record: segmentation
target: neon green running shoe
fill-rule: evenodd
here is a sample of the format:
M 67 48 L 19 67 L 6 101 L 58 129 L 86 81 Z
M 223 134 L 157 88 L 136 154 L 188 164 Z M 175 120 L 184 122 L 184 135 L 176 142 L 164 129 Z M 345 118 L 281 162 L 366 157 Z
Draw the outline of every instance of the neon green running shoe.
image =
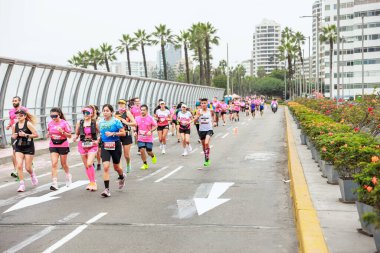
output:
M 210 160 L 204 162 L 204 166 L 206 167 L 210 166 Z
M 143 170 L 145 170 L 149 168 L 148 164 L 143 164 L 140 169 Z
M 126 167 L 126 173 L 130 173 L 131 171 L 131 164 L 128 164 Z
M 155 154 L 152 158 L 152 163 L 155 164 L 157 163 L 157 158 Z

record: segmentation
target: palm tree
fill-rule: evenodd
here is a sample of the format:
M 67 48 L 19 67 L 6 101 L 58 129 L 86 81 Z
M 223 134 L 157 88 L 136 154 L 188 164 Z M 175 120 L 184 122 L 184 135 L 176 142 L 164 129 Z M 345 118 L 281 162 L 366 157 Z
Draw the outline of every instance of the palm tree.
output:
M 296 32 L 294 36 L 296 41 L 297 47 L 298 58 L 300 59 L 302 68 L 302 72 L 304 73 L 304 61 L 302 52 L 302 48 L 301 48 L 305 43 L 305 36 L 300 32 Z M 302 89 L 300 89 L 300 96 L 302 92 Z M 302 85 L 299 86 L 302 87 Z
M 329 25 L 322 28 L 322 33 L 319 38 L 321 43 L 329 43 L 330 49 L 330 95 L 330 99 L 333 99 L 333 73 L 332 71 L 333 67 L 333 48 L 337 38 L 337 29 L 336 25 L 332 24 L 334 25 Z
M 137 45 L 140 45 L 143 57 L 144 66 L 145 72 L 145 77 L 148 77 L 146 60 L 145 51 L 145 46 L 150 46 L 151 44 L 151 35 L 147 34 L 145 30 L 143 29 L 139 29 L 138 31 L 134 33 L 136 37 L 135 39 Z
M 117 47 L 117 50 L 121 53 L 126 52 L 127 58 L 128 70 L 128 74 L 131 75 L 131 66 L 130 55 L 130 51 L 132 51 L 136 50 L 136 39 L 127 34 L 123 34 L 121 39 L 118 41 L 121 43 L 120 46 Z
M 196 56 L 193 58 L 199 62 L 200 82 L 201 85 L 204 85 L 204 77 L 205 79 L 204 72 L 203 52 L 204 44 L 204 35 L 202 32 L 201 23 L 196 23 L 198 24 L 193 24 L 189 31 L 191 35 L 191 47 L 194 51 Z
M 151 34 L 156 38 L 152 40 L 152 44 L 156 45 L 160 43 L 161 49 L 163 63 L 164 77 L 165 80 L 168 80 L 167 61 L 166 62 L 165 47 L 168 44 L 173 44 L 174 42 L 174 34 L 173 36 L 171 30 L 167 28 L 165 24 L 161 24 L 157 26 L 155 26 L 155 31 Z
M 181 48 L 183 44 L 183 46 L 185 54 L 186 75 L 186 79 L 187 83 L 190 83 L 190 71 L 189 67 L 188 50 L 190 45 L 191 35 L 189 31 L 181 31 L 179 36 L 178 34 L 176 37 L 176 42 L 175 47 L 177 48 Z
M 280 59 L 285 60 L 287 61 L 288 73 L 287 77 L 289 86 L 288 87 L 288 88 L 291 93 L 292 87 L 291 89 L 292 80 L 294 72 L 294 66 L 293 62 L 295 58 L 296 58 L 298 53 L 298 49 L 294 33 L 289 27 L 284 27 L 286 28 L 282 31 L 282 35 L 281 44 L 279 47 L 280 55 Z
M 115 54 L 117 53 L 113 50 L 112 46 L 106 43 L 104 43 L 100 45 L 100 52 L 102 56 L 103 60 L 104 58 L 104 62 L 106 65 L 107 71 L 110 72 L 110 68 L 109 63 L 117 59 L 116 58 Z
M 89 55 L 88 51 L 84 50 L 86 51 L 80 52 L 80 50 L 77 54 L 77 55 L 72 56 L 72 58 L 67 61 L 72 65 L 76 67 L 87 68 L 89 64 Z
M 104 61 L 102 57 L 102 54 L 99 49 L 97 49 L 91 48 L 89 52 L 89 63 L 93 66 L 94 70 L 97 70 L 98 65 L 100 65 L 104 64 Z
M 211 44 L 218 45 L 219 43 L 219 37 L 215 35 L 215 34 L 217 30 L 213 27 L 211 23 L 207 22 L 208 23 L 201 23 L 200 26 L 204 37 L 205 43 L 206 66 L 205 71 L 206 69 L 206 84 L 211 87 L 211 65 L 210 61 L 211 55 L 210 49 L 211 51 Z

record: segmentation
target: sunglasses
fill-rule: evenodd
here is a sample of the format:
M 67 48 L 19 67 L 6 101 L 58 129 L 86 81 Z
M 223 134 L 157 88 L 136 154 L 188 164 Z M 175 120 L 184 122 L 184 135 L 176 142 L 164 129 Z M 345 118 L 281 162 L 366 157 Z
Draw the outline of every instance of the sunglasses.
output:
M 58 115 L 51 115 L 49 116 L 53 119 L 58 118 Z
M 22 117 L 26 115 L 24 114 L 18 113 L 17 116 L 19 117 L 23 116 Z
M 91 114 L 90 112 L 86 111 L 85 112 L 84 110 L 83 115 L 86 115 L 87 116 Z

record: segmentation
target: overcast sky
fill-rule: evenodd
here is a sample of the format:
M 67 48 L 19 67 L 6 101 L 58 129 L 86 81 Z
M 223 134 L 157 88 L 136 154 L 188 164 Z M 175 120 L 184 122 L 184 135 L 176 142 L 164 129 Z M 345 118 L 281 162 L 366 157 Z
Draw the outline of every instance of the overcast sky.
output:
M 226 58 L 226 44 L 229 43 L 230 55 L 230 63 L 234 65 L 249 58 L 252 50 L 252 36 L 255 26 L 261 22 L 263 18 L 272 19 L 280 23 L 282 27 L 289 26 L 307 36 L 311 35 L 311 19 L 299 19 L 300 15 L 311 15 L 313 0 L 190 0 L 184 1 L 176 0 L 44 0 L 0 0 L 0 56 L 50 63 L 67 65 L 67 60 L 76 52 L 98 46 L 104 41 L 116 46 L 119 38 L 124 33 L 132 34 L 139 28 L 145 29 L 149 32 L 154 31 L 154 26 L 163 23 L 177 33 L 181 30 L 189 28 L 192 24 L 200 21 L 205 22 L 211 22 L 218 30 L 217 34 L 220 38 L 220 45 L 212 49 L 215 63 Z M 147 60 L 156 61 L 156 53 L 159 47 L 152 47 L 147 50 Z M 132 60 L 142 60 L 141 52 L 132 54 Z M 126 56 L 118 56 L 118 60 L 125 60 Z

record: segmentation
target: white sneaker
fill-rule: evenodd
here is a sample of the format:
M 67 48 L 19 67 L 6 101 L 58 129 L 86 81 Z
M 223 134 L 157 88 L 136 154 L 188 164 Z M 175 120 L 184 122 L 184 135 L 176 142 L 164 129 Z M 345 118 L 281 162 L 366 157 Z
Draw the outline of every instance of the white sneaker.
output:
M 66 187 L 69 187 L 71 185 L 72 181 L 72 175 L 70 174 L 69 173 L 66 177 Z
M 188 145 L 187 151 L 189 152 L 187 153 L 191 153 L 192 152 L 192 148 L 191 145 Z
M 52 185 L 50 186 L 50 190 L 55 191 L 59 189 L 58 184 L 56 181 L 53 181 Z
M 163 148 L 161 153 L 164 154 L 166 153 L 165 148 Z
M 188 154 L 188 152 L 186 148 L 185 148 L 183 153 L 182 156 L 187 156 Z
M 163 146 L 161 143 L 159 148 L 162 150 Z

